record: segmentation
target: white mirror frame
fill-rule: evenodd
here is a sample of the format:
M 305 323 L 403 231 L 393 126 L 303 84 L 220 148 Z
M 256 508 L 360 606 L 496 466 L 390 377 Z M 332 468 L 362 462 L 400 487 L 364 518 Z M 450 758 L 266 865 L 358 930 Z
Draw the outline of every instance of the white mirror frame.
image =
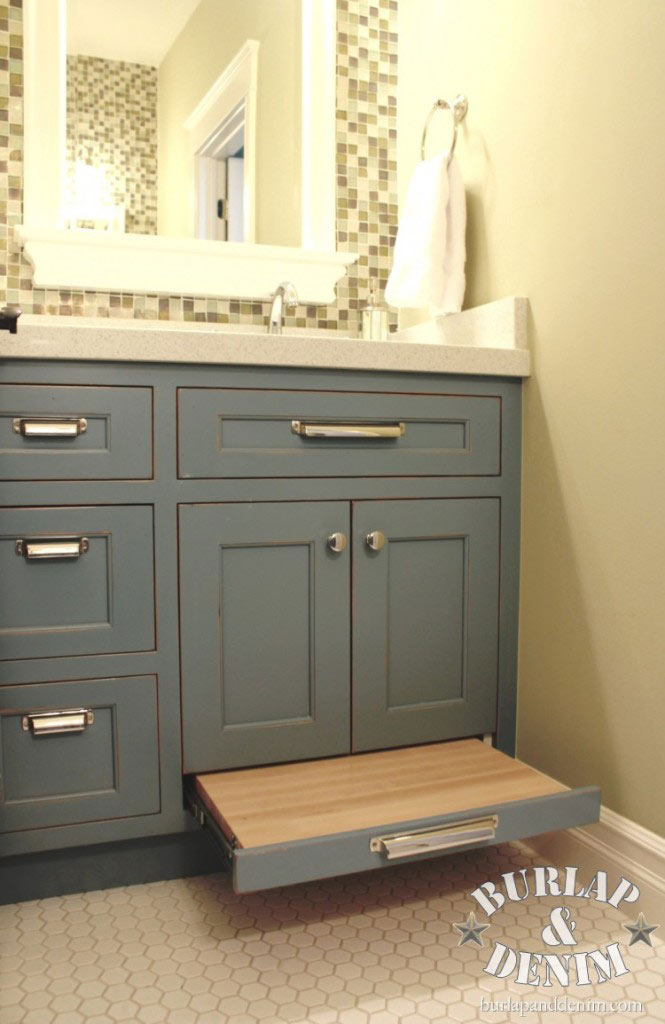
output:
M 335 301 L 335 286 L 358 256 L 336 251 L 335 166 L 335 47 L 336 43 L 335 0 L 302 0 L 302 248 L 87 230 L 65 230 L 66 32 L 66 0 L 24 0 L 24 216 L 15 233 L 32 268 L 35 287 L 209 297 L 268 299 L 281 281 L 292 280 L 302 303 L 327 304 Z

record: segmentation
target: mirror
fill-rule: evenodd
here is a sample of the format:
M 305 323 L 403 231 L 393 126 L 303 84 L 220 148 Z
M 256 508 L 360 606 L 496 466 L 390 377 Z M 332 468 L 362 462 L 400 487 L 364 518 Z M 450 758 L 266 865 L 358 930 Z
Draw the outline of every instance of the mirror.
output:
M 25 186 L 24 223 L 16 232 L 33 267 L 36 286 L 213 296 L 267 297 L 282 279 L 292 279 L 303 302 L 334 302 L 334 286 L 356 257 L 335 251 L 335 0 L 24 0 L 25 64 Z
M 66 0 L 66 134 L 65 225 L 69 227 L 294 246 L 300 246 L 301 166 L 301 0 Z

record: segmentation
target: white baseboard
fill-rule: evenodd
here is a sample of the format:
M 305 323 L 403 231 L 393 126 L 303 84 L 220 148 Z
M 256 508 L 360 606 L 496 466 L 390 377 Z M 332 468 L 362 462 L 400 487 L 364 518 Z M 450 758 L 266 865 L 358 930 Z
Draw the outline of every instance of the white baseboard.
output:
M 641 892 L 639 907 L 645 914 L 651 914 L 658 923 L 665 922 L 665 839 L 607 808 L 601 807 L 599 823 L 535 837 L 525 841 L 540 856 L 560 865 L 564 863 L 576 865 L 590 875 L 600 868 L 619 872 L 637 884 Z

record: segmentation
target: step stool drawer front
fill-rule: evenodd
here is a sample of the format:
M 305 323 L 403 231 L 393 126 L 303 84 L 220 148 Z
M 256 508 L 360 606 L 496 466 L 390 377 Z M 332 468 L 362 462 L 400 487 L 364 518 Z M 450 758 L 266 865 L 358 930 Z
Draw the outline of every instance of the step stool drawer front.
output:
M 25 480 L 147 479 L 152 477 L 152 392 L 151 388 L 26 385 L 7 385 L 0 385 L 0 479 Z
M 155 642 L 153 576 L 153 515 L 151 506 L 87 506 L 83 507 L 14 508 L 0 509 L 0 574 L 4 580 L 0 600 L 0 660 L 8 660 L 153 650 Z
M 42 683 L 0 687 L 0 762 L 3 766 L 2 795 L 0 806 L 0 833 L 157 813 L 160 808 L 157 710 L 157 682 L 154 676 Z
M 424 859 L 453 851 L 490 845 L 599 820 L 600 794 L 596 787 L 572 790 L 475 738 L 336 758 L 195 776 L 189 783 L 188 799 L 200 823 L 207 827 L 233 870 L 234 887 L 238 893 L 378 868 L 409 859 Z
M 179 390 L 179 472 L 180 478 L 388 476 L 414 475 L 435 476 L 498 475 L 501 471 L 501 399 L 496 396 L 447 395 L 409 395 L 394 393 L 357 393 L 198 388 Z

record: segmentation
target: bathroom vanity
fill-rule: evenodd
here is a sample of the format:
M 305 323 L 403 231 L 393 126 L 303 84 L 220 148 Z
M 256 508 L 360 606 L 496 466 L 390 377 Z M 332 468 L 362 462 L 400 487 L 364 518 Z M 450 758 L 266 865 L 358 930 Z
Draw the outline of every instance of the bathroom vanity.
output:
M 0 737 L 4 778 L 0 818 L 0 873 L 33 895 L 62 890 L 66 862 L 92 864 L 98 885 L 170 875 L 212 863 L 206 836 L 213 837 L 239 892 L 381 866 L 399 858 L 497 842 L 597 820 L 600 795 L 595 788 L 571 790 L 514 760 L 520 504 L 520 377 L 527 372 L 527 352 L 420 345 L 223 334 L 213 331 L 45 326 L 27 317 L 16 339 L 5 339 L 0 405 L 2 504 L 0 663 Z

